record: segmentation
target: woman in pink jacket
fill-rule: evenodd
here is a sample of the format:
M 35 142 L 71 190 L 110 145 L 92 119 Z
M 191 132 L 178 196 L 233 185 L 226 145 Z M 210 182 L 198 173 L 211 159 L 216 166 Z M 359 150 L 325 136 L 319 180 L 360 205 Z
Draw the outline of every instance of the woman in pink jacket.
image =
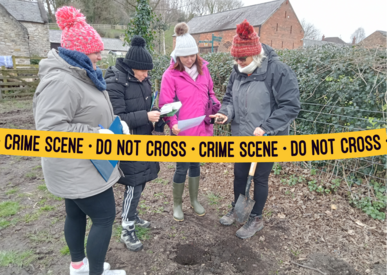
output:
M 213 126 L 208 115 L 217 112 L 220 108 L 220 103 L 216 97 L 213 88 L 213 83 L 207 66 L 208 62 L 202 59 L 198 53 L 198 48 L 195 40 L 188 32 L 188 26 L 185 22 L 175 25 L 176 41 L 175 49 L 171 55 L 172 57 L 170 67 L 164 72 L 161 84 L 161 91 L 160 95 L 159 106 L 176 101 L 181 101 L 182 106 L 176 116 L 164 118 L 174 135 L 183 136 L 213 136 Z M 200 163 L 177 163 L 173 181 L 173 197 L 174 201 L 173 216 L 176 221 L 184 221 L 184 215 L 182 209 L 182 198 L 187 172 L 189 169 L 189 189 L 191 205 L 197 215 L 201 216 L 205 215 L 205 210 L 197 200 L 200 175 Z M 205 120 L 198 126 L 182 131 L 178 127 L 178 120 L 184 120 L 197 117 L 206 115 Z

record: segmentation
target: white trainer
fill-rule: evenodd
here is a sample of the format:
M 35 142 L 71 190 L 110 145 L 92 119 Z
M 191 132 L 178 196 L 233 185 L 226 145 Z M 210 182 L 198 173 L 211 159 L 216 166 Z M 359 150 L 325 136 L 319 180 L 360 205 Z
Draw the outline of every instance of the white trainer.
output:
M 126 271 L 122 270 L 107 270 L 101 275 L 126 275 Z
M 73 268 L 71 264 L 70 262 L 70 275 L 89 275 L 89 266 L 88 259 L 86 258 L 83 259 L 83 264 L 81 268 L 77 269 Z M 110 270 L 110 264 L 106 262 L 104 262 L 104 272 Z

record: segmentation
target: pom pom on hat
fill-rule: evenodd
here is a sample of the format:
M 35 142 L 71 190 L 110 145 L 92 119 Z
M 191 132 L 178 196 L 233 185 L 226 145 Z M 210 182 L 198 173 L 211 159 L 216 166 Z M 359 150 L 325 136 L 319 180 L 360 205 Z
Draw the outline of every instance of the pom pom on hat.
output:
M 74 26 L 77 23 L 83 22 L 84 24 L 86 21 L 86 19 L 84 15 L 78 10 L 73 7 L 65 6 L 66 7 L 59 8 L 56 13 L 55 15 L 56 17 L 57 23 L 60 29 L 63 30 L 66 28 L 70 28 Z
M 231 50 L 231 55 L 235 57 L 242 57 L 260 55 L 262 48 L 261 42 L 260 44 L 259 38 L 252 25 L 245 19 L 242 23 L 237 25 L 236 34 L 233 39 Z
M 77 51 L 83 53 L 87 55 L 93 53 L 103 51 L 104 47 L 102 40 L 100 36 L 95 30 L 94 28 L 86 23 L 86 18 L 80 11 L 73 7 L 69 6 L 65 6 L 58 9 L 55 15 L 56 15 L 57 23 L 62 31 L 61 40 L 61 47 L 70 50 Z
M 131 38 L 131 45 L 124 59 L 122 61 L 132 69 L 143 70 L 152 70 L 153 68 L 153 63 L 151 54 L 148 51 L 145 47 L 146 46 L 146 42 L 144 38 L 138 35 L 136 35 Z
M 144 47 L 145 47 L 146 43 L 145 39 L 140 36 L 136 35 L 137 36 L 133 36 L 131 40 L 131 46 Z
M 188 33 L 189 29 L 188 25 L 184 22 L 181 22 L 176 25 L 174 29 L 175 33 L 177 36 L 181 36 L 187 33 Z
M 237 29 L 236 31 L 240 38 L 243 39 L 251 39 L 254 35 L 254 31 L 255 33 L 253 26 L 249 24 L 249 22 L 245 19 L 242 23 L 237 25 Z
M 198 49 L 197 44 L 195 40 L 189 33 L 189 26 L 184 22 L 182 22 L 175 25 L 176 43 L 175 48 L 171 55 L 176 62 L 176 57 L 193 55 L 199 53 Z

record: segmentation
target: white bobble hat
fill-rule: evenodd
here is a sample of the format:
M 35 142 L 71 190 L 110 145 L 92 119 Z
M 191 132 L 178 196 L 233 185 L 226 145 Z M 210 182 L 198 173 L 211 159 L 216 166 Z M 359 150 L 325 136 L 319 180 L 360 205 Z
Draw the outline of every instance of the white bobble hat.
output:
M 176 57 L 193 55 L 198 53 L 198 47 L 196 42 L 194 38 L 188 33 L 189 29 L 188 25 L 184 22 L 180 23 L 178 23 L 175 27 L 176 41 L 176 45 L 174 50 L 171 54 L 171 56 L 174 60 L 176 63 Z

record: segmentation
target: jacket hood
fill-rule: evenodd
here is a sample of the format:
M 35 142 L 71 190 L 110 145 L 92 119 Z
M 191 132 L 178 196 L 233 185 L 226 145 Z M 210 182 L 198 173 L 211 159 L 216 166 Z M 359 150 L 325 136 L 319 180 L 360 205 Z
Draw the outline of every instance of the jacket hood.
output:
M 47 58 L 42 60 L 39 64 L 39 78 L 42 79 L 47 75 L 50 73 L 57 71 L 61 72 L 65 72 L 83 81 L 88 83 L 92 83 L 91 79 L 87 76 L 87 74 L 86 70 L 76 67 L 72 66 L 69 64 L 59 56 L 57 49 L 53 49 L 49 51 Z
M 278 60 L 278 55 L 273 48 L 267 45 L 262 43 L 262 47 L 264 48 L 265 54 L 267 57 L 269 63 L 270 63 L 275 60 Z

